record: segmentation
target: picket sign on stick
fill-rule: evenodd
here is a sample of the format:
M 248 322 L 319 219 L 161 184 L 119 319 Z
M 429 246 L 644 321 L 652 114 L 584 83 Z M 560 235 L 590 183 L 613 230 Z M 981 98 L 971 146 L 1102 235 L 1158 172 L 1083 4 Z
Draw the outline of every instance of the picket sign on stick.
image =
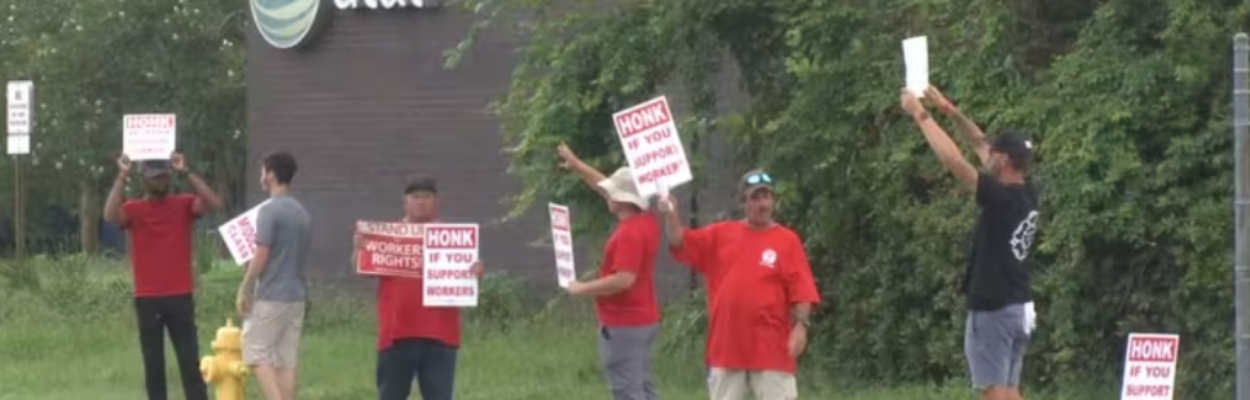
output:
M 363 240 L 356 252 L 356 273 L 365 275 L 417 278 L 423 278 L 422 266 L 423 262 L 423 242 L 424 226 L 419 224 L 411 224 L 399 222 L 384 222 L 356 221 L 356 233 Z
M 270 201 L 267 200 L 220 226 L 218 230 L 237 265 L 243 265 L 253 258 L 256 247 L 256 233 L 257 220 L 260 209 Z
M 439 224 L 425 224 L 423 239 L 424 243 L 423 278 L 424 305 L 432 307 L 476 307 L 478 303 L 478 280 L 472 271 L 472 266 L 479 260 L 479 236 L 480 230 L 478 224 Z
M 169 160 L 176 149 L 176 114 L 129 114 L 124 116 L 123 129 L 123 152 L 133 161 L 151 160 Z
M 1180 337 L 1174 334 L 1131 333 L 1128 338 L 1125 359 L 1123 385 L 1121 392 L 1121 400 L 1172 400 L 1174 396 L 1176 368 Z
M 903 40 L 902 44 L 906 74 L 905 76 L 906 88 L 910 90 L 918 97 L 924 97 L 924 91 L 930 86 L 929 77 L 929 60 L 927 36 L 918 36 Z
M 574 250 L 571 226 L 571 215 L 568 207 L 563 205 L 549 203 L 549 211 L 551 220 L 553 245 L 555 256 L 558 283 L 560 287 L 567 288 L 572 281 L 576 279 Z
M 614 123 L 639 193 L 644 199 L 656 195 L 654 182 L 661 181 L 670 188 L 679 186 L 692 180 L 692 173 L 666 97 L 660 96 L 618 112 L 613 115 Z

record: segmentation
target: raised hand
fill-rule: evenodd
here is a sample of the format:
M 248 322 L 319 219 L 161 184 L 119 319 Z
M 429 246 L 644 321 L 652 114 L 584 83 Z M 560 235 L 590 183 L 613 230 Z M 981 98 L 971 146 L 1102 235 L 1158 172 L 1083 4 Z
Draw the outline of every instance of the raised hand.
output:
M 171 157 L 171 165 L 174 170 L 178 172 L 186 172 L 187 168 L 187 163 L 186 159 L 182 153 L 174 153 Z
M 118 158 L 117 163 L 118 167 L 121 174 L 127 174 L 131 169 L 132 163 L 128 156 L 123 154 Z
M 578 161 L 576 154 L 565 144 L 561 143 L 557 148 L 557 153 L 561 161 L 561 167 L 567 169 L 571 169 L 572 165 Z

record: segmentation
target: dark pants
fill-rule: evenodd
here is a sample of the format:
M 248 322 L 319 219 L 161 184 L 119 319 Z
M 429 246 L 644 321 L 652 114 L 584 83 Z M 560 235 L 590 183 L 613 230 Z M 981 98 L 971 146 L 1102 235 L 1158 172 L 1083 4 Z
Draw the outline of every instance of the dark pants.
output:
M 453 400 L 457 349 L 435 340 L 422 338 L 398 339 L 389 347 L 379 352 L 376 373 L 378 395 L 380 400 L 407 400 L 411 392 L 414 377 L 417 381 L 422 400 Z
M 174 296 L 136 298 L 134 302 L 138 326 L 140 346 L 144 365 L 146 389 L 149 400 L 168 400 L 166 390 L 164 332 L 168 331 L 175 353 L 186 400 L 208 400 L 205 382 L 199 370 L 199 351 L 193 299 L 190 294 Z

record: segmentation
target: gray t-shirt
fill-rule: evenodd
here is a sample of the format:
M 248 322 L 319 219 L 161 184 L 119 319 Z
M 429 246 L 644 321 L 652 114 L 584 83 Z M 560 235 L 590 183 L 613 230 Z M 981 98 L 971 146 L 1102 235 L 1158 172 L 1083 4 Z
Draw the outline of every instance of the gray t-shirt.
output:
M 284 194 L 275 196 L 258 211 L 256 241 L 259 246 L 267 246 L 269 250 L 269 259 L 256 284 L 253 298 L 258 301 L 301 302 L 306 301 L 307 291 L 304 273 L 304 269 L 310 244 L 311 218 L 300 202 L 293 197 Z

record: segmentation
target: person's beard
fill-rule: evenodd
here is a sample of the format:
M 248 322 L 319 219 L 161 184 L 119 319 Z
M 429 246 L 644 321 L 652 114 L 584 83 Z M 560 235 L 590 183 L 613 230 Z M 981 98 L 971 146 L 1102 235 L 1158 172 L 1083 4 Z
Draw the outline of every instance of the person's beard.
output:
M 151 197 L 159 199 L 166 197 L 168 194 L 169 190 L 168 186 L 160 186 L 156 187 L 152 187 L 148 189 L 148 193 Z

